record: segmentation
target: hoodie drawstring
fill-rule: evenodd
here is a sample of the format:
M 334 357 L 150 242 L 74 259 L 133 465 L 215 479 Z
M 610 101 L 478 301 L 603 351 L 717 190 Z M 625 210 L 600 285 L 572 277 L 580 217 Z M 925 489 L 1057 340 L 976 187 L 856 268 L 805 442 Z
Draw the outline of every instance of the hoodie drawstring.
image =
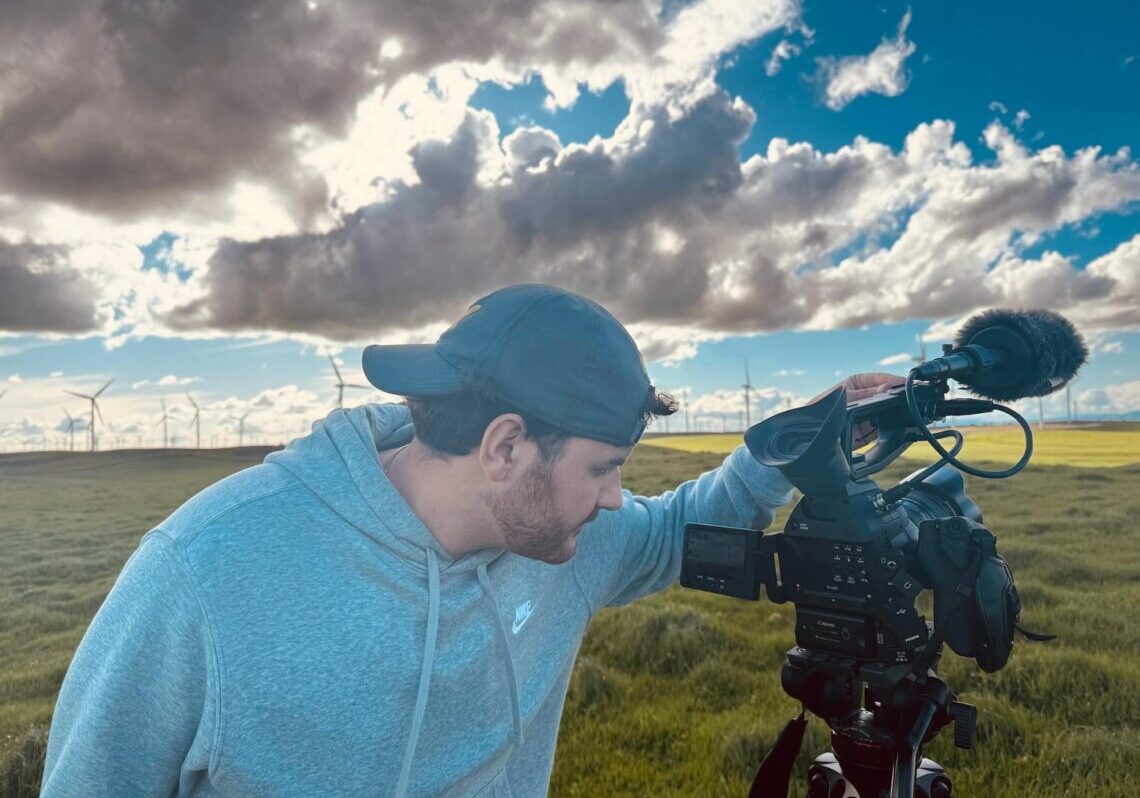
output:
M 523 741 L 520 703 L 517 680 L 510 651 L 509 642 L 503 622 L 502 617 L 487 575 L 486 563 L 478 565 L 477 576 L 479 581 L 492 606 L 507 668 L 513 720 L 513 742 L 520 747 Z
M 400 775 L 395 794 L 397 798 L 403 798 L 406 794 L 415 752 L 424 716 L 429 693 L 431 673 L 434 661 L 435 649 L 439 623 L 440 592 L 439 583 L 439 566 L 435 552 L 428 548 L 427 552 L 429 592 L 429 609 L 422 667 L 411 731 Z

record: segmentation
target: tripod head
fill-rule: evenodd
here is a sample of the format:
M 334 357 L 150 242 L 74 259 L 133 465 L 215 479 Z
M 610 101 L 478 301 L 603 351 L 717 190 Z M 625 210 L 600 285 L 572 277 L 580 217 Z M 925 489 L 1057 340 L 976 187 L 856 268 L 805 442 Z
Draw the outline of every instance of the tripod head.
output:
M 919 760 L 922 746 L 936 736 L 948 723 L 955 722 L 955 745 L 970 749 L 974 739 L 976 711 L 973 706 L 956 701 L 947 684 L 936 676 L 933 666 L 922 673 L 910 672 L 897 681 L 875 668 L 865 671 L 860 661 L 826 655 L 796 647 L 789 651 L 780 675 L 784 690 L 829 724 L 833 752 L 818 756 L 808 773 L 809 798 L 830 798 L 849 795 L 848 784 L 863 798 L 951 798 L 951 780 L 942 768 L 930 760 Z M 790 768 L 790 761 L 780 762 L 777 746 L 758 770 L 750 798 L 787 795 L 787 778 L 773 772 Z

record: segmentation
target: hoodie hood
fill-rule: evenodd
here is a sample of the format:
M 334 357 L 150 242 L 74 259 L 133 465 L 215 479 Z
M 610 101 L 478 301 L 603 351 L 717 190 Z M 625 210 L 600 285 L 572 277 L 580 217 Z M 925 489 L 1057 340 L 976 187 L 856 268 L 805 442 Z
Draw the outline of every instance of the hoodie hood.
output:
M 324 419 L 315 423 L 310 434 L 292 441 L 284 450 L 270 454 L 265 462 L 287 469 L 336 514 L 407 562 L 426 570 L 428 566 L 428 551 L 433 552 L 442 574 L 472 570 L 492 561 L 502 554 L 501 550 L 481 550 L 455 560 L 431 533 L 383 473 L 379 458 L 379 451 L 410 443 L 415 433 L 408 407 L 396 404 L 372 404 L 348 409 L 337 409 Z

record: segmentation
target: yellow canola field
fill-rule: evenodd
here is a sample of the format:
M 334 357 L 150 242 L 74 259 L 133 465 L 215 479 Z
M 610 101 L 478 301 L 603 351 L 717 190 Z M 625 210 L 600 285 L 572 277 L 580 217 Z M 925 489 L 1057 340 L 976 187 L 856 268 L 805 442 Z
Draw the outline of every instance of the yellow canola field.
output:
M 1043 430 L 1033 428 L 1034 452 L 1031 463 L 1047 465 L 1065 465 L 1090 468 L 1123 466 L 1140 462 L 1140 424 L 1123 423 L 1115 424 L 1046 426 Z M 1020 458 L 1024 444 L 1023 433 L 1017 427 L 959 427 L 966 436 L 966 443 L 958 457 L 968 463 L 975 461 L 1010 465 Z M 741 434 L 698 434 L 654 437 L 644 439 L 641 444 L 695 452 L 727 453 L 743 442 Z M 933 462 L 933 450 L 926 444 L 916 443 L 907 450 L 905 458 Z M 947 447 L 951 441 L 942 441 Z

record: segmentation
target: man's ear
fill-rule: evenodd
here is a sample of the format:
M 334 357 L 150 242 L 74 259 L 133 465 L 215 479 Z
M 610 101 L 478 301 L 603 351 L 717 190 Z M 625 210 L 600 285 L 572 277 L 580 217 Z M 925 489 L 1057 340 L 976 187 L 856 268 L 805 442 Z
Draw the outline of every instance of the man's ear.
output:
M 485 430 L 478 453 L 478 461 L 484 473 L 491 482 L 504 481 L 526 465 L 527 453 L 526 423 L 520 415 L 511 413 L 498 416 L 489 423 Z

